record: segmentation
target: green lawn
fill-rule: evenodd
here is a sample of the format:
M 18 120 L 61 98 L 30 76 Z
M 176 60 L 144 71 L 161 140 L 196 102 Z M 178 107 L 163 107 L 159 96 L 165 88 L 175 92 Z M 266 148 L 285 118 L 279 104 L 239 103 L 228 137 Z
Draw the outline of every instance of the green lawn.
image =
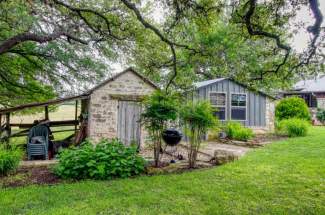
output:
M 243 158 L 233 163 L 211 169 L 195 171 L 187 173 L 109 181 L 87 181 L 71 184 L 64 184 L 53 186 L 31 186 L 23 188 L 6 189 L 0 190 L 0 214 L 325 214 L 325 128 L 314 128 L 308 137 L 296 138 L 272 144 L 260 149 L 251 152 Z

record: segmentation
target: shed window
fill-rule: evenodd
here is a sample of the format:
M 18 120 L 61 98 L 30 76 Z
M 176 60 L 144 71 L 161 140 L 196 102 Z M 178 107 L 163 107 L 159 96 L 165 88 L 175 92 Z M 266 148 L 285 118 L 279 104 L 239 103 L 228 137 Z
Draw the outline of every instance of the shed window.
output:
M 213 107 L 215 107 L 214 115 L 219 119 L 221 120 L 225 120 L 226 118 L 226 95 L 225 93 L 221 93 L 211 92 L 210 95 L 210 102 Z
M 231 119 L 234 120 L 246 120 L 247 97 L 246 94 L 232 94 L 231 99 Z

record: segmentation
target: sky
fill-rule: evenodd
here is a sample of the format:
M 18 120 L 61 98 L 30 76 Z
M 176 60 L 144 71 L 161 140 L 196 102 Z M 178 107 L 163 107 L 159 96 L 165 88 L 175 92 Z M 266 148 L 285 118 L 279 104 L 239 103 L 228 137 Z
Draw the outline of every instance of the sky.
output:
M 310 34 L 305 30 L 307 29 L 300 29 L 294 36 L 292 41 L 292 46 L 299 52 L 303 51 L 306 47 L 310 38 Z M 297 16 L 295 22 L 303 22 L 307 24 L 308 25 L 312 25 L 314 22 L 313 16 L 309 9 L 307 8 L 302 8 L 301 10 L 297 12 Z M 324 17 L 324 20 L 322 26 L 325 27 L 325 0 L 319 0 L 320 8 L 321 11 Z

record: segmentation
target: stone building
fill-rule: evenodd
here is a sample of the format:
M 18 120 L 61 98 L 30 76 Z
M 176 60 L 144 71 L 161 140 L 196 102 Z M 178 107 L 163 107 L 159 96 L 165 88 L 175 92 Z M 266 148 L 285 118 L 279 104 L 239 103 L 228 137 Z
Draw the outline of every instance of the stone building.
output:
M 88 119 L 87 134 L 90 139 L 97 141 L 103 138 L 120 138 L 127 146 L 133 142 L 140 144 L 144 141 L 146 133 L 140 124 L 141 104 L 141 100 L 147 95 L 151 94 L 157 87 L 156 85 L 131 68 L 129 68 L 101 83 L 86 93 L 88 95 L 88 99 L 83 101 L 83 105 L 82 110 Z
M 118 138 L 127 145 L 134 143 L 140 145 L 146 140 L 146 132 L 140 122 L 140 117 L 142 109 L 141 101 L 148 95 L 158 88 L 155 84 L 131 68 L 129 68 L 104 81 L 87 92 L 79 95 L 72 96 L 45 101 L 19 105 L 19 106 L 0 109 L 0 138 L 4 137 L 8 139 L 15 136 L 27 136 L 29 131 L 35 124 L 30 122 L 24 123 L 15 123 L 10 120 L 11 116 L 16 112 L 31 108 L 39 108 L 44 107 L 44 117 L 34 120 L 45 122 L 50 127 L 60 127 L 61 129 L 55 129 L 51 133 L 62 132 L 68 132 L 75 131 L 63 140 L 52 140 L 62 144 L 70 143 L 79 144 L 87 137 L 95 142 L 105 138 Z M 75 109 L 74 114 L 74 119 L 68 120 L 52 120 L 49 111 L 49 106 L 67 103 L 75 102 Z M 17 132 L 13 133 L 11 128 L 16 128 L 21 129 Z M 81 109 L 79 113 L 80 103 L 81 101 Z M 68 126 L 69 129 L 63 129 Z M 72 125 L 75 129 L 71 129 Z

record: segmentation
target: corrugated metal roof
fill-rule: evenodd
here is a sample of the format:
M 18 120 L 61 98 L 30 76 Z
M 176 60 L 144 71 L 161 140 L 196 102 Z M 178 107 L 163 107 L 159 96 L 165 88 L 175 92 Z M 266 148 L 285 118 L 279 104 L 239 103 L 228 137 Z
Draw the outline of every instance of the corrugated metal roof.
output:
M 230 78 L 216 78 L 218 79 L 214 79 L 198 82 L 197 82 L 193 84 L 195 88 L 198 88 L 196 89 L 203 87 L 225 80 L 229 80 L 234 82 L 244 87 L 250 89 L 248 90 L 253 90 L 251 89 L 246 85 L 238 82 Z M 255 91 L 268 97 L 272 99 L 276 99 L 276 98 L 263 92 L 264 91 L 256 90 Z
M 325 75 L 324 75 L 315 79 L 305 80 L 300 81 L 295 84 L 293 88 L 293 90 L 301 92 L 325 92 Z
M 214 83 L 225 80 L 227 78 L 218 78 L 216 79 L 208 80 L 194 83 L 194 85 L 196 88 L 200 88 Z

